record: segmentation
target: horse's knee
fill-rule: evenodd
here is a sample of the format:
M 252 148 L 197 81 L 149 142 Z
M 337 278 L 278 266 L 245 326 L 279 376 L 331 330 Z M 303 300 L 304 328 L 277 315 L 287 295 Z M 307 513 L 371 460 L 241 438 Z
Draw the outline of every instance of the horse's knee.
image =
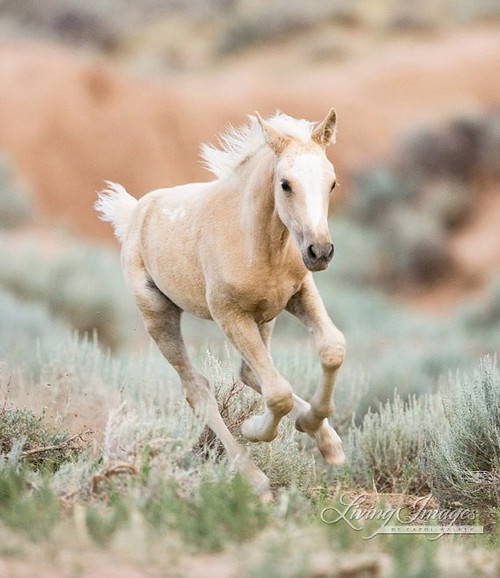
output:
M 275 415 L 282 416 L 286 415 L 292 410 L 294 402 L 293 397 L 293 392 L 291 386 L 286 382 L 281 384 L 280 388 L 268 395 L 265 400 L 267 408 Z
M 345 355 L 346 343 L 344 335 L 340 331 L 328 339 L 321 347 L 319 352 L 321 364 L 325 370 L 336 370 L 342 365 Z

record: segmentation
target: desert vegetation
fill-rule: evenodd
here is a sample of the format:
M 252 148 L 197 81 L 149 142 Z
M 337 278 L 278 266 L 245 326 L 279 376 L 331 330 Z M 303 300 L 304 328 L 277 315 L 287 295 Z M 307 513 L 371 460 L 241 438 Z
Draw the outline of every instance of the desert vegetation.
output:
M 143 0 L 140 4 L 123 0 L 90 1 L 83 4 L 75 0 L 49 0 L 42 5 L 35 3 L 20 3 L 15 0 L 5 0 L 2 4 L 4 25 L 2 33 L 8 37 L 26 37 L 59 42 L 112 55 L 126 53 L 151 69 L 173 71 L 205 68 L 261 45 L 275 45 L 311 31 L 318 36 L 318 28 L 322 26 L 335 30 L 343 42 L 336 42 L 324 38 L 314 42 L 308 53 L 309 60 L 342 59 L 350 52 L 351 44 L 344 30 L 359 29 L 373 37 L 408 32 L 425 36 L 441 30 L 450 24 L 472 23 L 499 17 L 499 9 L 495 2 L 484 0 L 448 3 L 439 1 L 413 4 L 403 0 L 317 0 L 314 4 L 293 0 L 281 0 L 271 3 L 261 0 L 195 0 L 188 2 L 177 0 Z M 186 37 L 196 38 L 192 43 L 183 42 Z

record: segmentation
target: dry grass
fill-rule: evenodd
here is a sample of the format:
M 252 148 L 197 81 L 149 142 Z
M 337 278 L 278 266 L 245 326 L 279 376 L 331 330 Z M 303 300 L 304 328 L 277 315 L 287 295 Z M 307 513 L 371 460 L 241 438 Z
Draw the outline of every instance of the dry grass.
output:
M 240 437 L 240 427 L 244 420 L 253 415 L 262 404 L 262 401 L 256 398 L 250 399 L 242 395 L 247 386 L 241 382 L 232 379 L 229 384 L 217 384 L 214 392 L 218 402 L 220 414 L 229 429 L 234 436 Z M 216 436 L 213 431 L 206 426 L 193 448 L 194 453 L 203 457 L 207 457 L 211 455 L 218 459 L 223 456 L 225 452 L 221 442 Z

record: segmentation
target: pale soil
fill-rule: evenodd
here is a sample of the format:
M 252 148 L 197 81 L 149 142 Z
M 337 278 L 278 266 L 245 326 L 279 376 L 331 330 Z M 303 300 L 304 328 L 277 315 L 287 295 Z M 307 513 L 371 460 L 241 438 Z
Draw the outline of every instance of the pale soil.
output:
M 269 543 L 280 544 L 279 535 L 285 533 L 291 550 L 281 553 L 278 547 L 272 556 L 279 556 L 282 570 L 293 575 L 303 561 L 296 548 L 305 553 L 311 578 L 343 578 L 359 576 L 392 576 L 394 571 L 389 553 L 376 537 L 365 541 L 351 536 L 343 555 L 339 555 L 339 546 L 325 540 L 325 533 L 310 528 L 268 528 L 253 541 L 242 546 L 230 545 L 223 552 L 211 554 L 203 553 L 191 554 L 171 535 L 164 538 L 168 543 L 157 543 L 145 534 L 140 521 L 136 520 L 134 529 L 125 534 L 119 534 L 109 547 L 104 550 L 98 548 L 90 540 L 81 517 L 83 510 L 76 508 L 67 515 L 73 519 L 72 531 L 59 527 L 55 545 L 25 543 L 21 553 L 15 549 L 16 541 L 11 537 L 1 536 L 4 553 L 0 553 L 0 578 L 31 578 L 35 564 L 37 578 L 62 578 L 71 576 L 87 578 L 237 578 L 253 569 L 252 575 L 258 575 L 271 564 Z M 497 576 L 500 560 L 496 552 L 482 548 L 467 548 L 465 542 L 440 537 L 437 562 L 441 571 L 456 578 L 467 578 L 476 572 L 482 576 Z M 406 508 L 402 516 L 415 514 L 415 501 L 418 497 L 399 494 L 381 494 L 369 492 L 361 494 L 351 492 L 345 498 L 346 502 L 359 498 L 366 498 L 361 507 L 367 509 Z M 431 511 L 439 506 L 431 499 L 426 508 Z M 427 536 L 420 536 L 421 540 L 427 540 Z

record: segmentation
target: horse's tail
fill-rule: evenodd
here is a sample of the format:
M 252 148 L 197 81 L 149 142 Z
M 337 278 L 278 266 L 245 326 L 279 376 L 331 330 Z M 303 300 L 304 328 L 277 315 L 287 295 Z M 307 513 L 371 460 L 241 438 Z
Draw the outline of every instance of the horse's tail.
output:
M 100 219 L 107 221 L 112 223 L 116 237 L 122 242 L 124 239 L 135 208 L 137 203 L 136 199 L 128 193 L 122 185 L 109 181 L 105 181 L 108 188 L 98 193 L 98 199 L 94 206 L 95 210 L 100 213 Z

